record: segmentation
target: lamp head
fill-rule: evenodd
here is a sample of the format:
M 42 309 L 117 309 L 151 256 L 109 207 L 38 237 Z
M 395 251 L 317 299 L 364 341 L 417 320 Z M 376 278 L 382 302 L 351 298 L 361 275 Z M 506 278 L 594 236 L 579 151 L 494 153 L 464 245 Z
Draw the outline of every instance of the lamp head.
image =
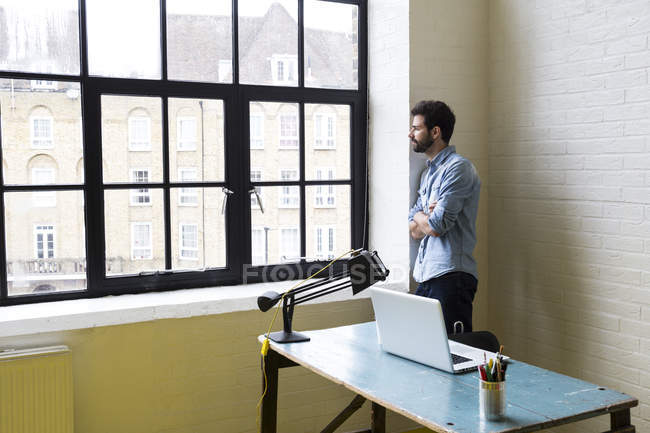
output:
M 390 271 L 385 266 L 379 257 L 376 251 L 370 252 L 364 250 L 359 253 L 348 260 L 348 267 L 350 274 L 350 280 L 353 291 L 354 296 L 379 281 L 385 281 Z
M 272 291 L 267 291 L 257 298 L 258 307 L 260 311 L 265 312 L 272 308 L 282 297 L 282 295 L 276 292 Z

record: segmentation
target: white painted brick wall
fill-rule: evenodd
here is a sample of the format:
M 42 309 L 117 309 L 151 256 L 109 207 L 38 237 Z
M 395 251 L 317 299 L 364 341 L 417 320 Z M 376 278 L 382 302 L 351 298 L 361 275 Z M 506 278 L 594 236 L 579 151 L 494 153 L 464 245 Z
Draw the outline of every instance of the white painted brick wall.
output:
M 409 239 L 406 213 L 409 206 L 409 152 L 407 139 L 409 115 L 409 0 L 375 0 L 368 3 L 369 25 L 369 212 L 369 247 L 378 251 L 387 268 L 391 270 L 389 277 L 391 281 L 408 287 L 409 275 Z
M 474 325 L 485 328 L 487 322 L 488 262 L 487 192 L 488 178 L 487 141 L 487 97 L 488 3 L 483 0 L 465 0 L 452 2 L 445 0 L 410 0 L 410 9 L 409 109 L 422 99 L 433 99 L 445 101 L 454 110 L 456 117 L 455 129 L 450 143 L 456 146 L 457 152 L 471 160 L 476 167 L 482 182 L 482 187 L 477 225 L 477 245 L 473 254 L 478 261 L 479 283 L 474 306 Z M 414 203 L 420 175 L 425 166 L 425 159 L 420 155 L 416 155 L 410 151 L 410 204 Z M 408 149 L 408 123 L 404 123 L 399 141 L 394 144 Z M 411 241 L 411 263 L 416 258 L 418 242 Z
M 490 316 L 495 318 L 494 329 L 512 356 L 623 391 L 640 399 L 640 406 L 632 411 L 637 431 L 650 431 L 650 263 L 650 44 L 650 5 L 649 1 L 579 0 L 492 0 L 489 4 L 490 27 L 489 70 L 489 226 Z M 607 419 L 556 429 L 563 432 L 607 430 Z

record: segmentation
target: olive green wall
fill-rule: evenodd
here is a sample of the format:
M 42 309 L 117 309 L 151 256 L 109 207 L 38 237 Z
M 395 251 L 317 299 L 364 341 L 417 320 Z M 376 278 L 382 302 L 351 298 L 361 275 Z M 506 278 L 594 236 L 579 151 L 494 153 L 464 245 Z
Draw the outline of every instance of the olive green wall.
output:
M 0 339 L 0 347 L 15 346 L 22 347 L 49 344 L 66 344 L 71 348 L 74 380 L 75 431 L 85 433 L 227 433 L 256 431 L 256 406 L 261 390 L 261 380 L 258 335 L 265 332 L 272 317 L 272 312 L 249 311 L 181 319 L 171 319 L 37 335 Z M 285 433 L 319 432 L 354 397 L 351 392 L 302 368 L 281 369 L 278 417 L 278 431 Z M 294 329 L 303 330 L 338 326 L 372 320 L 372 308 L 368 299 L 296 307 Z M 360 429 L 369 425 L 369 408 L 365 407 L 347 422 L 342 431 Z M 389 414 L 390 431 L 407 431 L 413 424 L 394 414 Z M 275 327 L 282 323 L 279 315 Z

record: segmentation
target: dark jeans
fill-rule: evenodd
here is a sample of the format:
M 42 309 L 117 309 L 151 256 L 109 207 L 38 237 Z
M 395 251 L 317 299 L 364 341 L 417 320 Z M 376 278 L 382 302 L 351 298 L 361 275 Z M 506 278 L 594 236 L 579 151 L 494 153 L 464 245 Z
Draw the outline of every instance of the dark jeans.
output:
M 464 332 L 472 332 L 472 304 L 477 288 L 477 279 L 470 274 L 463 272 L 453 272 L 431 279 L 419 284 L 415 294 L 421 296 L 437 299 L 441 304 L 448 335 L 453 333 L 453 324 L 458 321 L 462 322 L 464 326 Z

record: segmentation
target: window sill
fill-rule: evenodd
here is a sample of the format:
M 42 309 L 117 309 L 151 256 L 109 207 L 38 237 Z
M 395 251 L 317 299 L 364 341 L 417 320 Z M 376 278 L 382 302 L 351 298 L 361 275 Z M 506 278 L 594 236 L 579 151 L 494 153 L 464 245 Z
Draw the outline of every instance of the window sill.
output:
M 51 332 L 56 332 L 105 326 L 111 326 L 163 319 L 184 318 L 244 311 L 257 310 L 257 297 L 268 290 L 280 292 L 291 287 L 293 281 L 274 283 L 266 283 L 193 289 L 130 295 L 113 296 L 91 299 L 82 299 L 4 307 L 0 308 L 0 338 Z M 369 292 L 365 291 L 353 298 L 350 289 L 311 301 L 310 303 L 324 303 L 369 297 Z M 404 285 L 395 283 L 379 283 L 374 286 L 404 291 Z

